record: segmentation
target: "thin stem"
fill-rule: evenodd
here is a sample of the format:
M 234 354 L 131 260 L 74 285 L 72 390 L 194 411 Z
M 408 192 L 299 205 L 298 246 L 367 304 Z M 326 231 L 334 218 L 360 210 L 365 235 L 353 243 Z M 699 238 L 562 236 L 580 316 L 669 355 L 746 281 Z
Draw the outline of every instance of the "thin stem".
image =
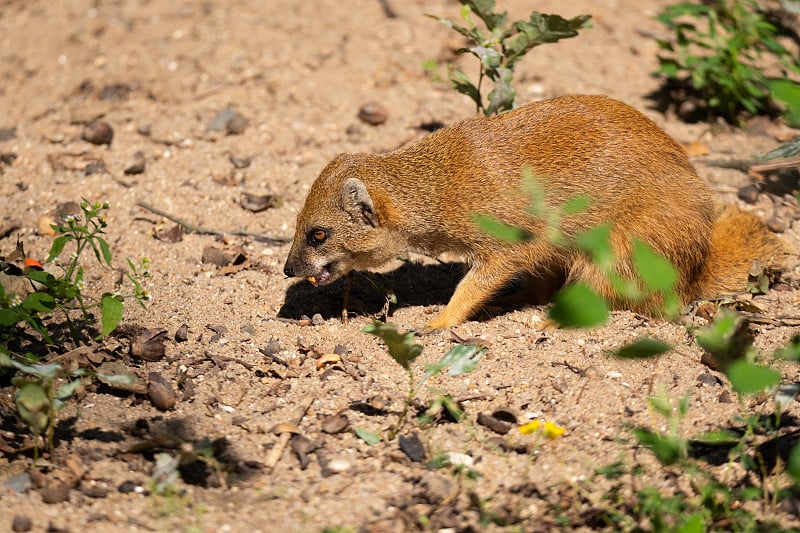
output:
M 485 108 L 483 105 L 483 97 L 481 91 L 482 83 L 484 75 L 483 65 L 481 61 L 479 72 L 479 77 L 477 87 L 478 98 L 477 105 L 476 113 L 481 113 L 482 111 L 485 115 Z
M 409 380 L 409 387 L 408 394 L 398 421 L 394 428 L 390 431 L 389 439 L 390 441 L 394 440 L 397 435 L 405 424 L 406 419 L 409 407 L 416 394 L 416 391 L 414 383 L 414 377 L 411 368 L 407 368 Z

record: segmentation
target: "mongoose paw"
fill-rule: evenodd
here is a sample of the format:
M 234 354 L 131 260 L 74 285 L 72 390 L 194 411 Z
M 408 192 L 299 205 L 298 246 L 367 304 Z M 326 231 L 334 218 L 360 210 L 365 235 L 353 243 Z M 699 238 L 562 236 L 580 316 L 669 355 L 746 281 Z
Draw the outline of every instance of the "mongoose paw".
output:
M 441 328 L 433 326 L 429 323 L 421 328 L 414 330 L 415 334 L 420 337 L 434 335 L 442 332 L 446 328 Z

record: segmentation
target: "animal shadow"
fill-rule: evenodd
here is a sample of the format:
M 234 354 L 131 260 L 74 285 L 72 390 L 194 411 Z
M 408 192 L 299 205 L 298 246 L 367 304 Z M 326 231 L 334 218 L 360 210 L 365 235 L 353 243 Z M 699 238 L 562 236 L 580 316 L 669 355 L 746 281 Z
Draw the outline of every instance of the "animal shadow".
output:
M 388 294 L 394 293 L 397 303 L 388 305 L 389 317 L 395 309 L 416 306 L 445 305 L 449 300 L 467 268 L 461 263 L 420 264 L 406 261 L 400 268 L 387 273 L 357 273 L 353 275 L 348 307 L 348 312 L 353 315 L 378 316 L 387 309 Z M 341 316 L 346 282 L 341 278 L 330 285 L 315 288 L 305 280 L 295 283 L 287 291 L 284 303 L 278 313 L 278 317 L 295 319 L 319 313 L 325 319 Z M 486 319 L 506 311 L 532 304 L 543 304 L 549 301 L 564 279 L 535 279 L 524 277 L 512 282 L 477 314 L 476 319 Z

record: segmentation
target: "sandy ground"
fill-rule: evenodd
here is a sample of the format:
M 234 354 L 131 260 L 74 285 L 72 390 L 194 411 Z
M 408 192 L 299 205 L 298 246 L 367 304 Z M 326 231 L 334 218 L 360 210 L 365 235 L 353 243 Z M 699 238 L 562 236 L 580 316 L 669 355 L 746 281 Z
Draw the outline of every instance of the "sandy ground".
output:
M 610 484 L 593 478 L 596 468 L 619 461 L 642 465 L 642 474 L 625 489 L 651 484 L 669 492 L 687 489 L 687 480 L 634 444 L 628 424 L 663 430 L 666 423 L 647 408 L 647 395 L 663 387 L 673 400 L 690 394 L 692 406 L 682 426 L 685 436 L 735 425 L 734 417 L 743 412 L 770 412 L 770 400 L 720 402 L 729 386 L 700 362 L 701 352 L 686 329 L 705 322 L 690 312 L 677 325 L 616 311 L 608 325 L 590 331 L 543 330 L 546 306 L 524 306 L 454 328 L 462 338 L 480 337 L 490 348 L 471 375 L 435 378 L 419 391 L 419 406 L 445 391 L 465 407 L 467 420 L 421 428 L 412 420 L 401 434 L 419 436 L 427 461 L 447 453 L 468 455 L 477 480 L 412 461 L 393 440 L 370 446 L 352 432 L 355 427 L 387 434 L 402 408 L 407 378 L 376 339 L 360 332 L 384 307 L 383 285 L 394 289 L 398 298 L 389 318 L 402 329 L 418 327 L 444 306 L 460 275 L 459 267 L 419 259 L 386 276 L 357 276 L 348 324 L 340 322 L 342 283 L 318 290 L 282 275 L 288 244 L 232 234 L 224 238 L 191 233 L 174 243 L 153 237 L 175 223 L 137 204 L 143 202 L 205 229 L 249 231 L 289 239 L 308 187 L 326 162 L 340 152 L 385 152 L 426 134 L 424 125 L 437 121 L 447 125 L 475 112 L 469 100 L 448 88 L 444 66 L 427 73 L 422 63 L 450 61 L 460 41 L 424 13 L 458 17 L 456 1 L 394 1 L 394 18 L 375 0 L 297 2 L 140 0 L 47 2 L 0 1 L 0 128 L 14 128 L 14 134 L 0 140 L 0 152 L 17 154 L 15 161 L 0 165 L 0 227 L 19 227 L 0 238 L 0 255 L 10 253 L 19 237 L 30 257 L 46 257 L 52 237 L 37 234 L 37 219 L 65 201 L 108 201 L 108 239 L 118 267 L 128 258 L 150 257 L 152 302 L 146 311 L 129 305 L 120 333 L 106 343 L 111 355 L 143 379 L 157 371 L 179 392 L 176 408 L 160 412 L 147 397 L 92 384 L 60 414 L 57 446 L 46 479 L 77 471 L 81 481 L 59 503 L 45 504 L 40 490 L 0 490 L 0 530 L 8 529 L 15 514 L 30 517 L 34 530 L 105 531 L 315 531 L 338 526 L 369 531 L 442 530 L 559 530 L 554 505 L 563 507 L 575 529 L 599 527 L 586 517 Z M 647 95 L 658 88 L 655 35 L 663 30 L 653 17 L 667 1 L 527 2 L 502 1 L 517 19 L 533 8 L 566 16 L 591 13 L 594 25 L 577 38 L 535 49 L 517 68 L 518 103 L 570 93 L 602 93 L 624 101 L 646 113 L 682 143 L 701 142 L 711 153 L 694 159 L 699 172 L 727 202 L 739 202 L 735 192 L 752 180 L 742 172 L 705 165 L 704 160 L 746 158 L 777 147 L 785 129 L 764 122 L 740 131 L 721 125 L 686 124 L 655 111 Z M 227 470 L 223 483 L 209 466 L 187 459 L 176 496 L 155 495 L 148 485 L 157 452 L 177 453 L 165 436 L 181 439 L 185 456 L 208 441 Z M 0 482 L 30 468 L 31 443 L 14 414 L 12 386 L 0 380 Z M 477 414 L 510 409 L 523 421 L 543 417 L 567 429 L 558 440 L 519 435 L 502 437 L 476 422 Z M 289 448 L 270 472 L 264 462 L 280 440 L 272 427 L 296 419 L 299 408 L 312 401 L 298 429 L 317 448 L 304 468 Z M 799 296 L 796 266 L 789 268 L 782 289 L 753 299 L 768 317 L 796 316 Z M 608 352 L 643 334 L 669 341 L 676 349 L 657 360 L 622 361 Z M 127 354 L 130 335 L 141 328 L 165 328 L 169 334 L 164 358 L 147 362 Z M 777 321 L 752 326 L 756 346 L 769 356 L 798 331 Z M 250 263 L 226 276 L 202 259 L 205 247 L 237 247 Z M 766 217 L 787 216 L 786 242 L 800 243 L 800 227 L 779 198 L 763 195 L 749 208 Z M 415 376 L 455 345 L 448 332 L 420 338 L 425 348 Z M 111 146 L 96 146 L 80 139 L 84 123 L 99 117 L 113 126 Z M 114 285 L 118 273 L 90 265 L 87 291 L 101 292 Z M 386 123 L 373 127 L 356 118 L 360 106 L 377 101 L 389 112 Z M 208 127 L 225 108 L 246 119 L 234 135 Z M 244 194 L 277 196 L 276 206 L 257 213 L 240 206 Z M 774 516 L 786 527 L 797 527 L 796 515 L 782 508 L 756 511 Z M 147 162 L 143 174 L 124 174 L 139 151 Z M 342 362 L 318 366 L 318 358 L 339 346 Z M 328 434 L 331 414 L 347 418 L 345 430 Z M 797 367 L 784 364 L 785 382 L 798 381 Z M 732 483 L 743 475 L 734 468 L 719 474 Z M 180 326 L 188 325 L 188 341 L 173 341 Z M 88 174 L 86 167 L 99 161 L 106 170 Z M 312 325 L 292 319 L 320 314 Z M 129 449 L 139 442 L 151 447 L 141 454 Z

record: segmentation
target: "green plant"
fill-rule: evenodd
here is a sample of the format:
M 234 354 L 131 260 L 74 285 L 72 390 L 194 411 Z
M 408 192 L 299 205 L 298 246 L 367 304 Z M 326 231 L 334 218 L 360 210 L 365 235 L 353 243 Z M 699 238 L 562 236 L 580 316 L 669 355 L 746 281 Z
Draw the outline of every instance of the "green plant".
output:
M 648 399 L 648 405 L 667 421 L 668 430 L 663 432 L 640 427 L 632 428 L 633 436 L 639 444 L 649 448 L 663 465 L 676 467 L 689 477 L 693 492 L 668 496 L 655 487 L 647 486 L 636 491 L 635 518 L 645 519 L 651 526 L 650 531 L 702 531 L 714 528 L 713 524 L 723 520 L 729 530 L 750 530 L 767 526 L 758 522 L 753 512 L 741 506 L 742 501 L 761 500 L 768 510 L 783 493 L 764 466 L 766 461 L 762 454 L 765 442 L 786 437 L 779 435 L 781 405 L 787 405 L 789 401 L 779 402 L 776 395 L 776 410 L 773 417 L 746 412 L 734 420 L 741 428 L 714 430 L 688 439 L 681 434 L 681 423 L 689 411 L 689 395 L 685 395 L 677 405 L 673 405 L 663 390 Z M 735 312 L 723 309 L 712 323 L 699 330 L 696 337 L 697 341 L 714 359 L 718 367 L 729 379 L 732 389 L 743 397 L 775 388 L 782 377 L 778 372 L 755 362 L 756 353 L 748 336 L 746 321 Z M 761 486 L 746 485 L 731 487 L 716 478 L 711 469 L 705 468 L 703 462 L 690 456 L 690 450 L 697 448 L 727 450 L 729 462 L 738 462 L 745 471 L 753 473 Z M 800 459 L 800 446 L 794 446 L 785 470 L 798 481 Z M 794 358 L 799 341 L 793 340 L 788 347 L 776 352 L 776 356 Z M 613 506 L 610 512 L 614 520 L 625 521 L 631 517 L 622 517 Z M 793 397 L 798 391 L 794 388 L 777 389 Z M 619 468 L 605 469 L 619 479 Z M 677 515 L 685 518 L 676 521 Z
M 38 460 L 38 437 L 44 432 L 48 448 L 52 454 L 55 423 L 58 412 L 87 379 L 99 376 L 106 382 L 131 383 L 131 376 L 124 374 L 114 376 L 96 373 L 83 368 L 66 369 L 59 363 L 40 361 L 41 356 L 34 354 L 37 344 L 43 343 L 49 347 L 55 346 L 54 335 L 62 328 L 61 317 L 75 346 L 91 341 L 86 330 L 95 329 L 95 340 L 107 336 L 118 326 L 124 311 L 124 300 L 131 298 L 143 306 L 151 298 L 148 290 L 141 285 L 149 275 L 149 260 L 143 259 L 138 266 L 128 260 L 129 270 L 124 273 L 133 286 L 132 293 L 104 292 L 98 300 L 84 294 L 86 284 L 80 258 L 90 248 L 101 265 L 112 266 L 112 254 L 104 236 L 107 223 L 102 213 L 109 208 L 107 203 L 90 203 L 84 199 L 80 205 L 82 215 L 65 215 L 63 225 L 52 225 L 58 235 L 53 242 L 44 269 L 27 266 L 23 271 L 8 261 L 3 261 L 4 276 L 0 285 L 0 372 L 11 372 L 18 412 L 23 421 L 29 425 L 34 435 L 34 458 Z M 23 246 L 19 242 L 13 255 L 17 259 L 25 258 Z M 65 263 L 60 258 L 68 245 L 75 247 Z M 100 327 L 94 329 L 94 309 L 100 312 Z M 39 265 L 36 261 L 25 260 L 28 264 Z M 75 315 L 81 317 L 83 322 L 76 321 Z
M 675 407 L 670 401 L 665 390 L 661 389 L 657 394 L 648 398 L 648 406 L 668 421 L 669 430 L 665 433 L 658 432 L 645 428 L 633 428 L 634 435 L 639 443 L 651 449 L 658 459 L 665 465 L 671 465 L 685 459 L 687 455 L 688 446 L 686 440 L 681 437 L 680 428 L 681 422 L 688 412 L 690 399 L 690 395 L 685 395 Z
M 98 339 L 108 335 L 118 326 L 124 311 L 124 299 L 133 298 L 142 306 L 151 298 L 149 291 L 141 285 L 143 280 L 149 277 L 149 261 L 146 257 L 137 265 L 127 258 L 129 270 L 124 271 L 126 276 L 133 286 L 132 293 L 104 292 L 98 300 L 92 300 L 83 293 L 86 286 L 83 267 L 80 263 L 81 255 L 90 248 L 99 263 L 112 267 L 112 256 L 108 243 L 103 237 L 107 223 L 102 213 L 109 208 L 107 203 L 90 203 L 84 199 L 80 205 L 83 215 L 68 215 L 64 217 L 64 224 L 51 226 L 60 235 L 54 239 L 46 262 L 56 274 L 43 270 L 32 269 L 23 273 L 22 277 L 30 282 L 31 291 L 26 295 L 11 293 L 0 283 L 0 345 L 7 346 L 12 339 L 27 338 L 27 333 L 18 325 L 25 324 L 39 334 L 46 344 L 53 344 L 51 329 L 57 327 L 56 314 L 63 318 L 75 345 L 81 345 L 87 338 L 75 322 L 72 312 L 79 312 L 86 324 L 90 325 L 95 321 L 90 311 L 99 309 L 101 318 Z M 61 261 L 61 255 L 69 244 L 75 246 L 66 262 Z
M 756 115 L 763 111 L 771 100 L 780 100 L 789 106 L 788 119 L 796 123 L 799 117 L 800 85 L 794 81 L 783 79 L 787 72 L 800 73 L 800 61 L 778 41 L 779 28 L 770 21 L 758 2 L 754 0 L 716 0 L 708 2 L 685 2 L 667 7 L 658 15 L 658 20 L 674 33 L 674 39 L 658 39 L 658 43 L 663 52 L 659 57 L 660 66 L 657 73 L 670 79 L 687 80 L 710 109 L 734 124 L 740 124 L 743 111 Z M 781 76 L 771 80 L 764 71 L 774 58 Z
M 457 50 L 458 54 L 469 53 L 481 61 L 477 85 L 473 83 L 464 72 L 455 68 L 450 69 L 449 78 L 454 89 L 475 101 L 477 112 L 489 115 L 512 109 L 516 92 L 512 84 L 516 63 L 534 47 L 546 43 L 552 43 L 562 39 L 576 36 L 579 30 L 586 27 L 590 16 L 582 15 L 567 20 L 559 16 L 532 12 L 528 21 L 509 22 L 507 12 L 495 12 L 495 0 L 458 0 L 462 3 L 461 18 L 467 26 L 457 25 L 449 19 L 432 16 L 446 27 L 464 36 L 468 42 L 468 47 Z M 484 102 L 483 82 L 487 78 L 494 84 Z M 485 30 L 480 29 L 472 18 L 473 13 L 484 23 Z
M 409 385 L 403 409 L 397 423 L 390 432 L 389 440 L 393 440 L 405 423 L 409 407 L 416 397 L 417 390 L 430 378 L 449 368 L 448 375 L 455 376 L 473 371 L 486 349 L 482 346 L 468 345 L 456 345 L 437 362 L 426 367 L 426 372 L 416 385 L 412 365 L 422 352 L 423 346 L 415 342 L 413 332 L 400 333 L 393 324 L 376 321 L 362 329 L 364 332 L 378 337 L 384 342 L 391 357 L 407 372 Z M 457 404 L 447 395 L 440 395 L 431 404 L 424 416 L 423 423 L 428 420 L 444 408 L 458 421 L 463 414 Z M 359 436 L 369 443 L 376 436 L 363 431 Z
M 109 375 L 95 372 L 82 368 L 70 371 L 64 369 L 59 363 L 32 363 L 24 362 L 12 357 L 4 348 L 0 347 L 0 368 L 11 368 L 22 374 L 12 377 L 12 383 L 15 388 L 15 401 L 19 415 L 30 427 L 34 435 L 34 461 L 38 461 L 38 436 L 45 432 L 48 449 L 52 455 L 54 444 L 54 435 L 55 423 L 58 412 L 62 410 L 66 402 L 83 384 L 83 378 L 101 377 L 106 383 L 132 384 L 132 378 L 129 374 Z

